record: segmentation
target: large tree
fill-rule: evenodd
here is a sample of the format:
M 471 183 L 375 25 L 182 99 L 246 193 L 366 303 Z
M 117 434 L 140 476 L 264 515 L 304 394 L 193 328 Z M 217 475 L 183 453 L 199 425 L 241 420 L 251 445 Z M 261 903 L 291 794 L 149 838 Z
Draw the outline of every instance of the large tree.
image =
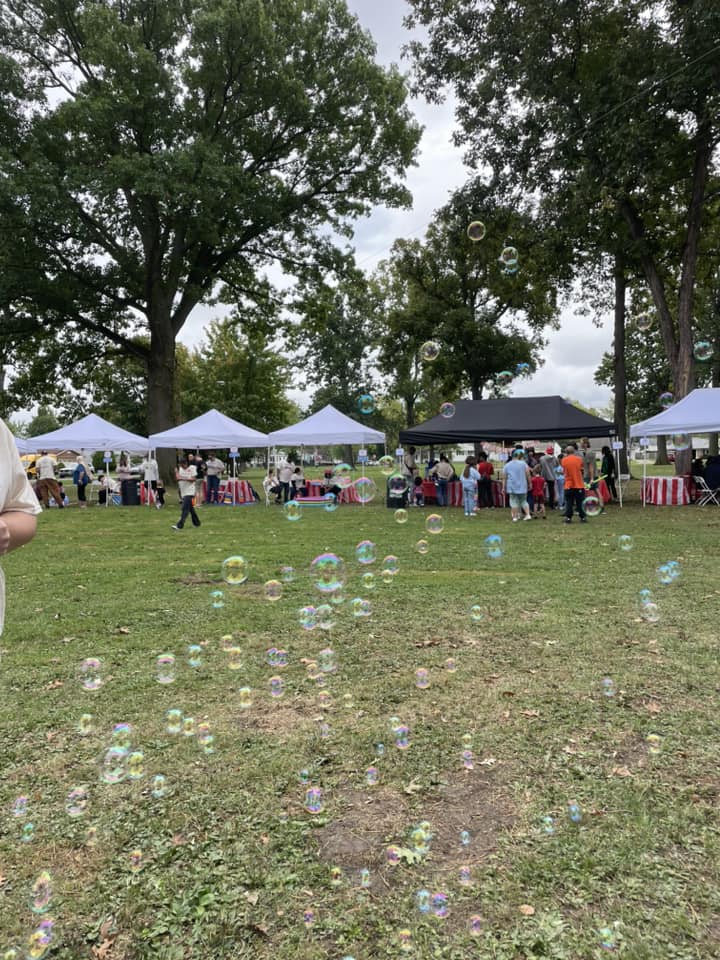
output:
M 716 50 L 720 26 L 720 6 L 711 0 L 672 3 L 665 0 L 575 0 L 557 5 L 535 0 L 510 4 L 497 0 L 452 0 L 440 9 L 429 0 L 409 0 L 414 12 L 409 22 L 428 28 L 428 40 L 413 46 L 420 85 L 429 96 L 438 97 L 448 85 L 456 92 L 462 140 L 473 147 L 475 162 L 489 165 L 503 183 L 532 192 L 552 209 L 563 212 L 580 203 L 592 218 L 592 198 L 607 205 L 626 229 L 652 299 L 677 395 L 682 398 L 694 385 L 693 346 L 694 296 L 699 250 L 708 219 L 704 217 L 709 182 L 718 169 L 720 62 Z M 669 282 L 664 260 L 669 251 L 676 263 L 677 284 Z
M 6 332 L 73 329 L 100 335 L 146 365 L 148 380 L 148 428 L 152 433 L 173 423 L 176 339 L 196 305 L 212 300 L 223 287 L 228 299 L 254 296 L 260 270 L 275 262 L 290 273 L 332 268 L 339 260 L 330 232 L 348 232 L 348 222 L 376 204 L 403 205 L 410 199 L 399 179 L 413 158 L 420 132 L 406 108 L 406 85 L 396 69 L 385 70 L 374 62 L 375 45 L 339 0 L 0 0 L 0 75 L 5 95 L 0 106 L 0 217 L 12 243 L 0 244 L 0 319 Z

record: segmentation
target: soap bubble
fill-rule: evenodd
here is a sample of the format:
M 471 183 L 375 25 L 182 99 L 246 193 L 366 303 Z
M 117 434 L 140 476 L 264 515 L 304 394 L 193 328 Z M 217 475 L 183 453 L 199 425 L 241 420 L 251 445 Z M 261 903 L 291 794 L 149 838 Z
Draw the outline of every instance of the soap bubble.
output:
M 385 754 L 385 745 L 381 742 L 376 743 L 374 748 L 375 750 L 375 754 L 379 757 L 383 757 Z
M 615 686 L 614 681 L 610 678 L 605 677 L 602 681 L 601 686 L 603 695 L 607 698 L 611 698 L 615 696 Z
M 440 416 L 446 419 L 453 418 L 456 412 L 456 406 L 451 402 L 443 402 L 440 407 Z
M 424 539 L 421 539 L 417 541 L 415 546 L 418 553 L 422 555 L 426 555 L 429 551 L 429 545 L 428 541 Z
M 27 960 L 41 960 L 45 955 L 52 943 L 53 935 L 54 921 L 50 919 L 45 919 L 40 924 L 29 936 L 26 953 Z
M 651 755 L 659 755 L 662 747 L 662 738 L 656 734 L 652 733 L 647 735 L 646 740 L 648 751 Z
M 405 524 L 408 519 L 408 512 L 405 508 L 400 508 L 394 511 L 394 517 L 395 521 L 399 524 Z
M 374 499 L 377 494 L 377 487 L 375 483 L 371 478 L 365 477 L 361 477 L 355 481 L 354 486 L 358 502 L 365 504 L 369 503 Z
M 401 849 L 396 845 L 391 845 L 386 848 L 386 861 L 389 866 L 396 866 L 399 864 L 401 856 Z
M 169 791 L 167 780 L 165 776 L 161 774 L 156 774 L 151 781 L 151 795 L 156 799 L 161 799 L 167 795 Z
M 81 683 L 82 688 L 89 691 L 93 691 L 98 689 L 103 686 L 102 669 L 102 660 L 92 657 L 82 661 L 78 671 L 78 677 Z
M 142 870 L 144 863 L 144 855 L 142 849 L 137 848 L 132 850 L 129 857 L 129 868 L 132 873 L 138 873 Z
M 408 727 L 401 724 L 394 730 L 395 742 L 396 747 L 401 750 L 405 750 L 409 748 L 410 744 L 410 732 Z
M 233 671 L 239 670 L 242 666 L 242 653 L 239 647 L 235 646 L 230 646 L 225 649 L 226 661 L 227 668 Z
M 486 618 L 486 611 L 480 604 L 475 604 L 470 607 L 470 617 L 472 621 L 478 623 L 483 622 Z
M 683 433 L 680 433 L 671 435 L 671 443 L 676 451 L 684 451 L 690 448 L 692 441 L 690 435 Z
M 283 512 L 286 520 L 293 522 L 300 520 L 302 516 L 302 505 L 293 499 L 287 501 L 283 506 Z
M 156 679 L 158 683 L 165 685 L 174 682 L 176 676 L 175 669 L 176 665 L 174 655 L 169 653 L 158 655 L 156 662 Z
M 81 714 L 78 723 L 77 732 L 82 737 L 90 735 L 94 732 L 93 718 L 91 714 Z
M 636 327 L 641 332 L 648 332 L 652 327 L 653 323 L 652 316 L 647 313 L 641 313 L 636 320 Z
M 579 804 L 575 801 L 569 801 L 567 809 L 569 818 L 573 823 L 577 824 L 582 821 L 582 810 Z
M 188 659 L 188 665 L 192 668 L 199 668 L 202 664 L 202 647 L 196 644 L 188 645 L 187 651 Z
M 311 787 L 306 791 L 305 804 L 305 808 L 309 813 L 314 814 L 321 813 L 324 807 L 322 791 L 319 787 Z
M 112 746 L 126 754 L 131 750 L 133 733 L 132 725 L 128 723 L 119 723 L 114 726 L 111 737 L 112 741 Z
M 487 556 L 491 559 L 501 559 L 504 553 L 503 540 L 501 536 L 496 534 L 493 534 L 486 537 L 484 542 Z
M 458 870 L 458 879 L 460 884 L 466 886 L 471 884 L 472 880 L 471 867 L 468 865 L 461 865 Z
M 335 614 L 332 605 L 326 603 L 320 605 L 316 608 L 317 620 L 317 627 L 322 630 L 331 630 L 335 624 Z
M 457 660 L 453 657 L 448 657 L 445 662 L 445 668 L 447 672 L 452 674 L 457 672 Z
M 599 516 L 603 509 L 600 499 L 595 493 L 587 493 L 585 497 L 584 496 L 583 507 L 586 515 L 593 518 Z
M 512 371 L 507 370 L 503 370 L 497 374 L 496 379 L 498 386 L 505 387 L 509 386 L 513 379 L 513 375 Z
M 521 362 L 516 364 L 515 371 L 515 376 L 521 376 L 525 374 L 530 372 L 530 364 L 526 362 Z
M 543 831 L 547 835 L 554 835 L 555 831 L 555 823 L 554 819 L 550 816 L 543 817 L 541 822 Z
M 409 487 L 409 482 L 408 478 L 400 472 L 395 472 L 389 476 L 387 484 L 389 496 L 397 498 L 403 496 L 407 491 Z
M 238 692 L 239 702 L 240 709 L 249 709 L 252 705 L 252 689 L 246 686 L 240 688 Z
M 369 540 L 363 540 L 356 545 L 355 552 L 357 561 L 361 564 L 371 564 L 375 562 L 376 558 L 376 544 Z
M 416 671 L 416 687 L 419 689 L 425 689 L 429 688 L 430 684 L 429 671 L 425 668 L 418 668 Z
M 503 248 L 500 255 L 501 262 L 507 266 L 518 263 L 518 252 L 516 248 L 510 245 Z
M 462 755 L 463 767 L 466 770 L 474 770 L 474 755 L 472 749 L 467 748 L 462 751 L 461 757 Z
M 482 932 L 482 918 L 478 915 L 474 915 L 469 918 L 468 925 L 469 934 L 474 937 L 479 937 Z
M 391 475 L 395 470 L 395 462 L 392 456 L 388 455 L 384 455 L 379 459 L 378 463 L 381 473 L 385 476 Z
M 379 772 L 376 766 L 371 766 L 366 769 L 365 778 L 367 786 L 373 786 L 377 785 L 379 778 Z
M 364 415 L 369 415 L 373 413 L 375 408 L 375 401 L 371 394 L 362 394 L 358 400 L 358 408 L 360 413 Z
M 423 889 L 417 891 L 415 898 L 416 906 L 420 913 L 425 914 L 429 914 L 431 907 L 431 894 L 429 890 Z
M 34 827 L 33 823 L 28 823 L 23 826 L 21 836 L 20 838 L 21 842 L 27 843 L 31 842 L 34 838 Z
M 212 607 L 216 609 L 220 609 L 224 607 L 224 591 L 217 589 L 210 592 L 210 598 Z
M 598 932 L 600 939 L 600 944 L 601 948 L 606 949 L 613 950 L 617 948 L 617 940 L 614 929 L 608 927 L 603 927 Z
M 667 391 L 660 394 L 659 398 L 659 402 L 660 406 L 664 409 L 668 409 L 674 402 L 674 396 L 672 392 Z
M 391 571 L 387 570 L 381 570 L 381 576 L 384 584 L 392 584 L 394 577 Z
M 359 884 L 362 889 L 369 889 L 371 886 L 371 877 L 370 870 L 366 868 L 362 868 L 359 872 Z
M 404 952 L 410 952 L 413 950 L 412 933 L 409 928 L 401 928 L 398 932 L 398 944 L 400 949 Z
M 435 514 L 430 514 L 426 519 L 425 526 L 428 533 L 434 535 L 442 533 L 444 526 L 444 521 L 441 515 Z
M 182 727 L 182 711 L 178 709 L 168 709 L 166 716 L 166 728 L 168 733 L 173 734 L 180 734 Z
M 382 570 L 394 576 L 399 572 L 399 561 L 397 557 L 393 555 L 387 555 L 382 562 Z
M 100 775 L 102 782 L 108 785 L 114 785 L 120 783 L 125 779 L 126 773 L 127 751 L 117 747 L 111 747 L 106 750 L 102 760 Z
M 459 839 L 462 846 L 468 846 L 471 842 L 471 835 L 468 830 L 464 829 L 460 833 Z
M 222 567 L 222 576 L 226 583 L 230 585 L 239 585 L 245 583 L 248 578 L 249 570 L 248 562 L 242 556 L 237 555 L 226 558 L 223 562 Z
M 278 698 L 283 696 L 284 692 L 284 686 L 282 678 L 279 676 L 274 676 L 270 678 L 269 683 L 270 693 L 273 698 Z
M 76 786 L 71 789 L 67 795 L 65 803 L 65 809 L 68 815 L 74 818 L 82 816 L 86 811 L 88 803 L 88 796 L 86 788 L 82 786 Z
M 361 577 L 361 581 L 362 585 L 365 590 L 375 590 L 375 576 L 372 572 L 368 571 L 363 573 Z
M 678 561 L 671 560 L 661 564 L 657 568 L 656 572 L 658 581 L 663 584 L 667 585 L 673 582 L 681 576 L 681 567 Z
M 352 483 L 352 467 L 346 463 L 342 463 L 335 466 L 333 473 L 333 481 L 342 489 L 347 489 Z
M 419 352 L 419 357 L 422 362 L 432 362 L 436 360 L 439 355 L 441 349 L 440 344 L 435 341 L 426 341 L 421 346 Z
M 308 908 L 303 911 L 303 922 L 306 928 L 310 928 L 313 924 L 315 920 L 314 909 Z
M 337 660 L 335 652 L 330 648 L 325 648 L 318 653 L 318 665 L 321 671 L 325 673 L 335 672 L 337 668 Z
M 127 774 L 130 779 L 135 781 L 141 779 L 144 775 L 144 755 L 142 751 L 134 751 L 127 756 Z
M 282 583 L 274 578 L 266 582 L 264 586 L 265 596 L 268 601 L 273 603 L 281 599 L 283 590 Z
M 436 892 L 432 894 L 431 901 L 431 905 L 432 913 L 437 917 L 443 919 L 447 917 L 449 912 L 448 897 L 446 893 L 442 892 Z
M 286 584 L 293 582 L 295 579 L 295 572 L 293 567 L 288 565 L 280 567 L 280 578 L 283 583 Z
M 484 223 L 480 221 L 473 221 L 468 225 L 466 233 L 469 239 L 474 242 L 479 242 L 486 236 L 486 228 Z
M 366 618 L 371 616 L 372 608 L 369 600 L 361 598 L 355 598 L 351 601 L 351 605 L 353 616 L 357 618 Z
M 331 593 L 340 589 L 345 581 L 344 563 L 341 558 L 329 552 L 318 555 L 312 562 L 310 568 L 310 574 L 317 589 L 324 593 Z
M 338 498 L 333 492 L 329 492 L 324 495 L 323 499 L 325 503 L 323 510 L 328 513 L 335 512 L 338 506 Z
M 703 362 L 712 359 L 714 351 L 712 344 L 706 340 L 699 340 L 694 345 L 694 355 L 696 360 Z
M 182 722 L 182 726 L 181 730 L 183 737 L 190 738 L 195 736 L 196 730 L 195 721 L 193 717 L 189 716 L 184 716 Z
M 618 545 L 621 550 L 625 552 L 630 552 L 633 548 L 633 540 L 632 536 L 626 534 L 618 536 Z
M 659 621 L 660 617 L 659 609 L 657 604 L 651 601 L 642 605 L 641 610 L 641 616 L 646 622 L 655 623 Z

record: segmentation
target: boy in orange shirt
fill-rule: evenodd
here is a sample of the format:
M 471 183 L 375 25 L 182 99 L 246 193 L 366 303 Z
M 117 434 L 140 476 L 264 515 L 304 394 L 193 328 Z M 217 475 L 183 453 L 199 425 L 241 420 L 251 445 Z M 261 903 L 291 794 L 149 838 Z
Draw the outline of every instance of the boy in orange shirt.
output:
M 563 459 L 562 464 L 565 475 L 565 500 L 566 506 L 564 523 L 572 523 L 573 505 L 575 505 L 581 523 L 587 522 L 584 507 L 585 485 L 583 475 L 583 460 L 572 445 L 567 445 L 566 454 Z

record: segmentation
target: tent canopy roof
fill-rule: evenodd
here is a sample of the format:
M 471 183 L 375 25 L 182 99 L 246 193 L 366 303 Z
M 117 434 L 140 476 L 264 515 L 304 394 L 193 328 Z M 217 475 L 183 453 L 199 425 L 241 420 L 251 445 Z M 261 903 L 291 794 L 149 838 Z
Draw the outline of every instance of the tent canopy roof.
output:
M 289 427 L 270 433 L 268 437 L 268 443 L 274 446 L 285 445 L 299 446 L 311 444 L 324 445 L 342 444 L 361 445 L 369 443 L 385 443 L 385 435 L 352 419 L 329 404 L 318 412 Z
M 212 408 L 207 413 L 176 427 L 150 436 L 150 446 L 160 448 L 191 448 L 211 450 L 218 448 L 238 447 L 251 448 L 266 445 L 267 435 L 244 425 Z
M 694 390 L 684 398 L 660 413 L 630 427 L 630 437 L 640 437 L 686 433 L 703 433 L 720 431 L 720 388 L 703 388 Z
M 582 436 L 595 437 L 610 437 L 615 435 L 616 429 L 614 424 L 577 408 L 559 396 L 489 399 L 487 400 L 458 400 L 455 405 L 456 411 L 452 418 L 445 418 L 439 415 L 417 426 L 400 432 L 400 442 L 408 444 L 439 444 L 447 442 L 477 442 L 485 440 L 508 441 L 517 438 L 530 438 L 540 441 L 578 438 Z
M 95 414 L 90 414 L 75 422 L 50 432 L 25 440 L 29 450 L 37 451 L 44 449 L 70 449 L 90 451 L 121 450 L 133 453 L 146 452 L 150 446 L 147 439 L 112 424 Z

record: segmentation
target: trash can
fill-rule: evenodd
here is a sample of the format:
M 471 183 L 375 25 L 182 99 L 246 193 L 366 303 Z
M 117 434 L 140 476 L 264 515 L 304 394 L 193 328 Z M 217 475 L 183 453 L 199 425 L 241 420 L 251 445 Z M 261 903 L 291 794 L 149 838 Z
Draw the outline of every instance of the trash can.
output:
M 401 479 L 392 475 L 387 482 L 386 506 L 391 509 L 406 508 L 408 504 L 409 492 L 409 479 L 404 477 Z
M 130 506 L 133 505 L 140 505 L 139 484 L 137 480 L 123 480 L 121 483 L 121 491 L 122 505 Z

